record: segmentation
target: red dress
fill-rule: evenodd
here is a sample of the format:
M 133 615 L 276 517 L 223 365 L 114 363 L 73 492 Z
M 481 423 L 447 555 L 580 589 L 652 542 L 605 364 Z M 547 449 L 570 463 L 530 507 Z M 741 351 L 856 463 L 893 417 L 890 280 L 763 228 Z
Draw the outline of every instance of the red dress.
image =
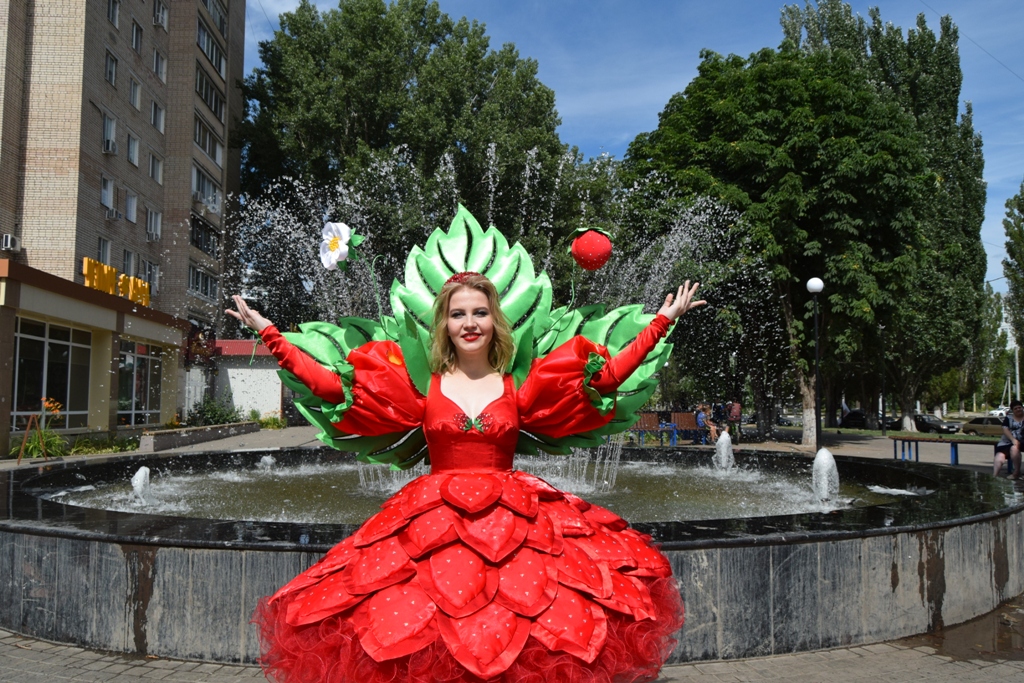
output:
M 436 374 L 425 398 L 411 387 L 396 344 L 375 341 L 349 355 L 355 371 L 352 406 L 337 426 L 352 433 L 423 425 L 432 471 L 414 480 L 383 504 L 380 511 L 308 569 L 260 604 L 255 618 L 261 630 L 264 671 L 280 681 L 435 682 L 488 680 L 523 683 L 630 681 L 654 679 L 676 643 L 672 636 L 682 625 L 682 603 L 667 559 L 615 513 L 554 488 L 536 476 L 511 469 L 519 429 L 557 436 L 592 429 L 605 419 L 588 399 L 588 391 L 619 385 L 667 330 L 668 320 L 659 317 L 632 345 L 591 378 L 584 378 L 583 366 L 604 350 L 579 336 L 536 362 L 520 388 L 506 375 L 503 394 L 472 419 L 442 392 Z M 268 327 L 262 337 L 284 366 L 325 399 L 345 397 L 335 374 L 322 368 Z

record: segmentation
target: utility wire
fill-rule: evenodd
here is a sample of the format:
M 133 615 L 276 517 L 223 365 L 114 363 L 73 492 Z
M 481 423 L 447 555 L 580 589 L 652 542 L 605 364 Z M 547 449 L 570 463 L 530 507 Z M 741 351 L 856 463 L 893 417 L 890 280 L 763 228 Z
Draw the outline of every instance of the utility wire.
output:
M 262 0 L 258 0 L 258 4 L 259 4 L 262 10 L 270 28 L 271 36 L 274 32 L 274 27 L 262 3 Z
M 959 32 L 972 43 L 1019 80 L 1024 81 L 1024 77 L 1023 77 L 993 55 L 981 45 L 958 27 Z M 929 5 L 923 0 L 919 0 L 924 6 L 941 17 L 943 15 Z

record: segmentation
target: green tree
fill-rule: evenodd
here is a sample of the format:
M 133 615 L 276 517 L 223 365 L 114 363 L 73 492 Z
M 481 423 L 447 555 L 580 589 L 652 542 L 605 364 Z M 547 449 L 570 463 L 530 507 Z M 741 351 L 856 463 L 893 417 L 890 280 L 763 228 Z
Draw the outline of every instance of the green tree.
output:
M 243 151 L 243 190 L 255 197 L 281 177 L 290 176 L 318 186 L 332 186 L 343 180 L 357 187 L 365 186 L 364 176 L 386 155 L 401 147 L 425 179 L 433 178 L 442 167 L 450 165 L 461 204 L 513 234 L 540 221 L 554 187 L 562 158 L 568 151 L 554 132 L 560 121 L 554 108 L 554 93 L 537 79 L 537 62 L 521 58 L 512 43 L 492 51 L 483 24 L 463 18 L 456 22 L 428 0 L 344 0 L 338 9 L 321 13 L 306 0 L 295 11 L 281 14 L 281 29 L 258 47 L 263 64 L 244 80 L 248 115 L 238 139 Z
M 929 29 L 922 14 L 904 40 L 900 29 L 883 24 L 877 9 L 872 9 L 868 36 L 869 66 L 913 114 L 926 142 L 928 173 L 918 210 L 924 238 L 916 269 L 911 274 L 908 297 L 888 313 L 892 330 L 889 371 L 894 379 L 904 416 L 909 416 L 922 389 L 935 378 L 960 376 L 959 389 L 963 392 L 973 343 L 981 334 L 984 292 L 985 255 L 980 236 L 985 200 L 981 140 L 973 128 L 971 105 L 967 103 L 961 115 L 959 104 L 962 75 L 959 63 L 957 30 L 948 16 L 941 18 L 939 37 Z
M 323 220 L 342 220 L 369 237 L 362 252 L 381 256 L 376 265 L 377 280 L 386 283 L 404 267 L 400 258 L 437 226 L 446 225 L 461 202 L 484 223 L 497 225 L 511 239 L 521 241 L 533 253 L 554 255 L 548 263 L 558 295 L 568 299 L 571 261 L 561 256 L 566 241 L 576 227 L 614 214 L 615 177 L 609 160 L 585 161 L 558 139 L 554 93 L 537 79 L 537 62 L 520 57 L 512 43 L 493 50 L 483 24 L 465 19 L 453 20 L 429 0 L 343 0 L 338 9 L 322 12 L 303 0 L 295 10 L 281 15 L 281 29 L 259 46 L 262 65 L 244 80 L 247 116 L 235 141 L 242 149 L 244 194 L 231 231 L 233 264 L 227 287 L 256 295 L 268 315 L 284 324 L 335 313 L 337 305 L 324 302 L 342 295 L 356 308 L 344 312 L 369 314 L 374 304 L 368 271 L 357 264 L 343 283 L 319 273 L 315 255 Z M 290 243 L 292 253 L 266 253 L 268 245 Z
M 979 318 L 981 322 L 978 335 L 970 341 L 970 349 L 965 363 L 960 369 L 959 394 L 962 403 L 961 408 L 966 408 L 966 401 L 970 400 L 973 408 L 979 399 L 983 404 L 990 403 L 988 398 L 992 375 L 992 369 L 1006 352 L 1006 334 L 1001 330 L 1003 319 L 1003 297 L 986 284 Z M 1001 391 L 1004 372 L 1000 367 L 1000 379 L 997 383 Z
M 686 193 L 711 195 L 742 212 L 750 230 L 752 252 L 770 264 L 773 286 L 804 405 L 805 425 L 812 424 L 814 403 L 811 298 L 803 284 L 811 277 L 821 277 L 829 284 L 821 298 L 825 357 L 850 358 L 863 347 L 862 330 L 876 325 L 875 309 L 894 304 L 900 294 L 901 275 L 915 266 L 915 251 L 922 238 L 915 213 L 924 167 L 921 137 L 893 94 L 876 86 L 854 52 L 836 48 L 802 51 L 788 40 L 779 50 L 764 49 L 746 59 L 704 51 L 697 76 L 682 93 L 673 97 L 661 114 L 658 130 L 638 136 L 629 148 L 624 171 L 635 178 L 655 173 Z M 805 443 L 814 435 L 805 428 Z
M 1024 339 L 1024 182 L 1022 182 L 1020 191 L 1006 201 L 1006 215 L 1002 222 L 1006 236 L 1006 248 L 1007 258 L 1003 260 L 1003 271 L 1008 283 L 1008 290 L 1005 302 L 1006 311 L 1018 349 Z

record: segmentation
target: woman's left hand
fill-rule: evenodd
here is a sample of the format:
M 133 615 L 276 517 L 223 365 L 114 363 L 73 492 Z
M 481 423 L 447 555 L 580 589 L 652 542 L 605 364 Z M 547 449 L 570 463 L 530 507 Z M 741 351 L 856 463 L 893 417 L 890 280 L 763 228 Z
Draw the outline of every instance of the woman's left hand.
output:
M 674 321 L 688 311 L 692 309 L 706 304 L 706 300 L 701 300 L 693 301 L 693 297 L 699 287 L 699 283 L 694 283 L 691 288 L 690 280 L 686 280 L 684 284 L 679 287 L 676 295 L 669 293 L 666 298 L 664 305 L 659 309 L 658 314 L 663 315 L 671 321 Z

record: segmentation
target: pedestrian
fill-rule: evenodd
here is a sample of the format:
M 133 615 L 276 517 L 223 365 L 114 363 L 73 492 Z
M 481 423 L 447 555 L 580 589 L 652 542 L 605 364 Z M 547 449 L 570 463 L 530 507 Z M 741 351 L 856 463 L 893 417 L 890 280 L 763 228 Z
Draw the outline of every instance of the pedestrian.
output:
M 1010 413 L 1003 418 L 1002 425 L 1003 436 L 995 447 L 993 470 L 993 476 L 998 476 L 1002 468 L 1003 463 L 1009 461 L 1009 478 L 1015 480 L 1019 479 L 1021 464 L 1021 441 L 1024 436 L 1024 404 L 1019 400 L 1013 400 L 1010 404 Z

